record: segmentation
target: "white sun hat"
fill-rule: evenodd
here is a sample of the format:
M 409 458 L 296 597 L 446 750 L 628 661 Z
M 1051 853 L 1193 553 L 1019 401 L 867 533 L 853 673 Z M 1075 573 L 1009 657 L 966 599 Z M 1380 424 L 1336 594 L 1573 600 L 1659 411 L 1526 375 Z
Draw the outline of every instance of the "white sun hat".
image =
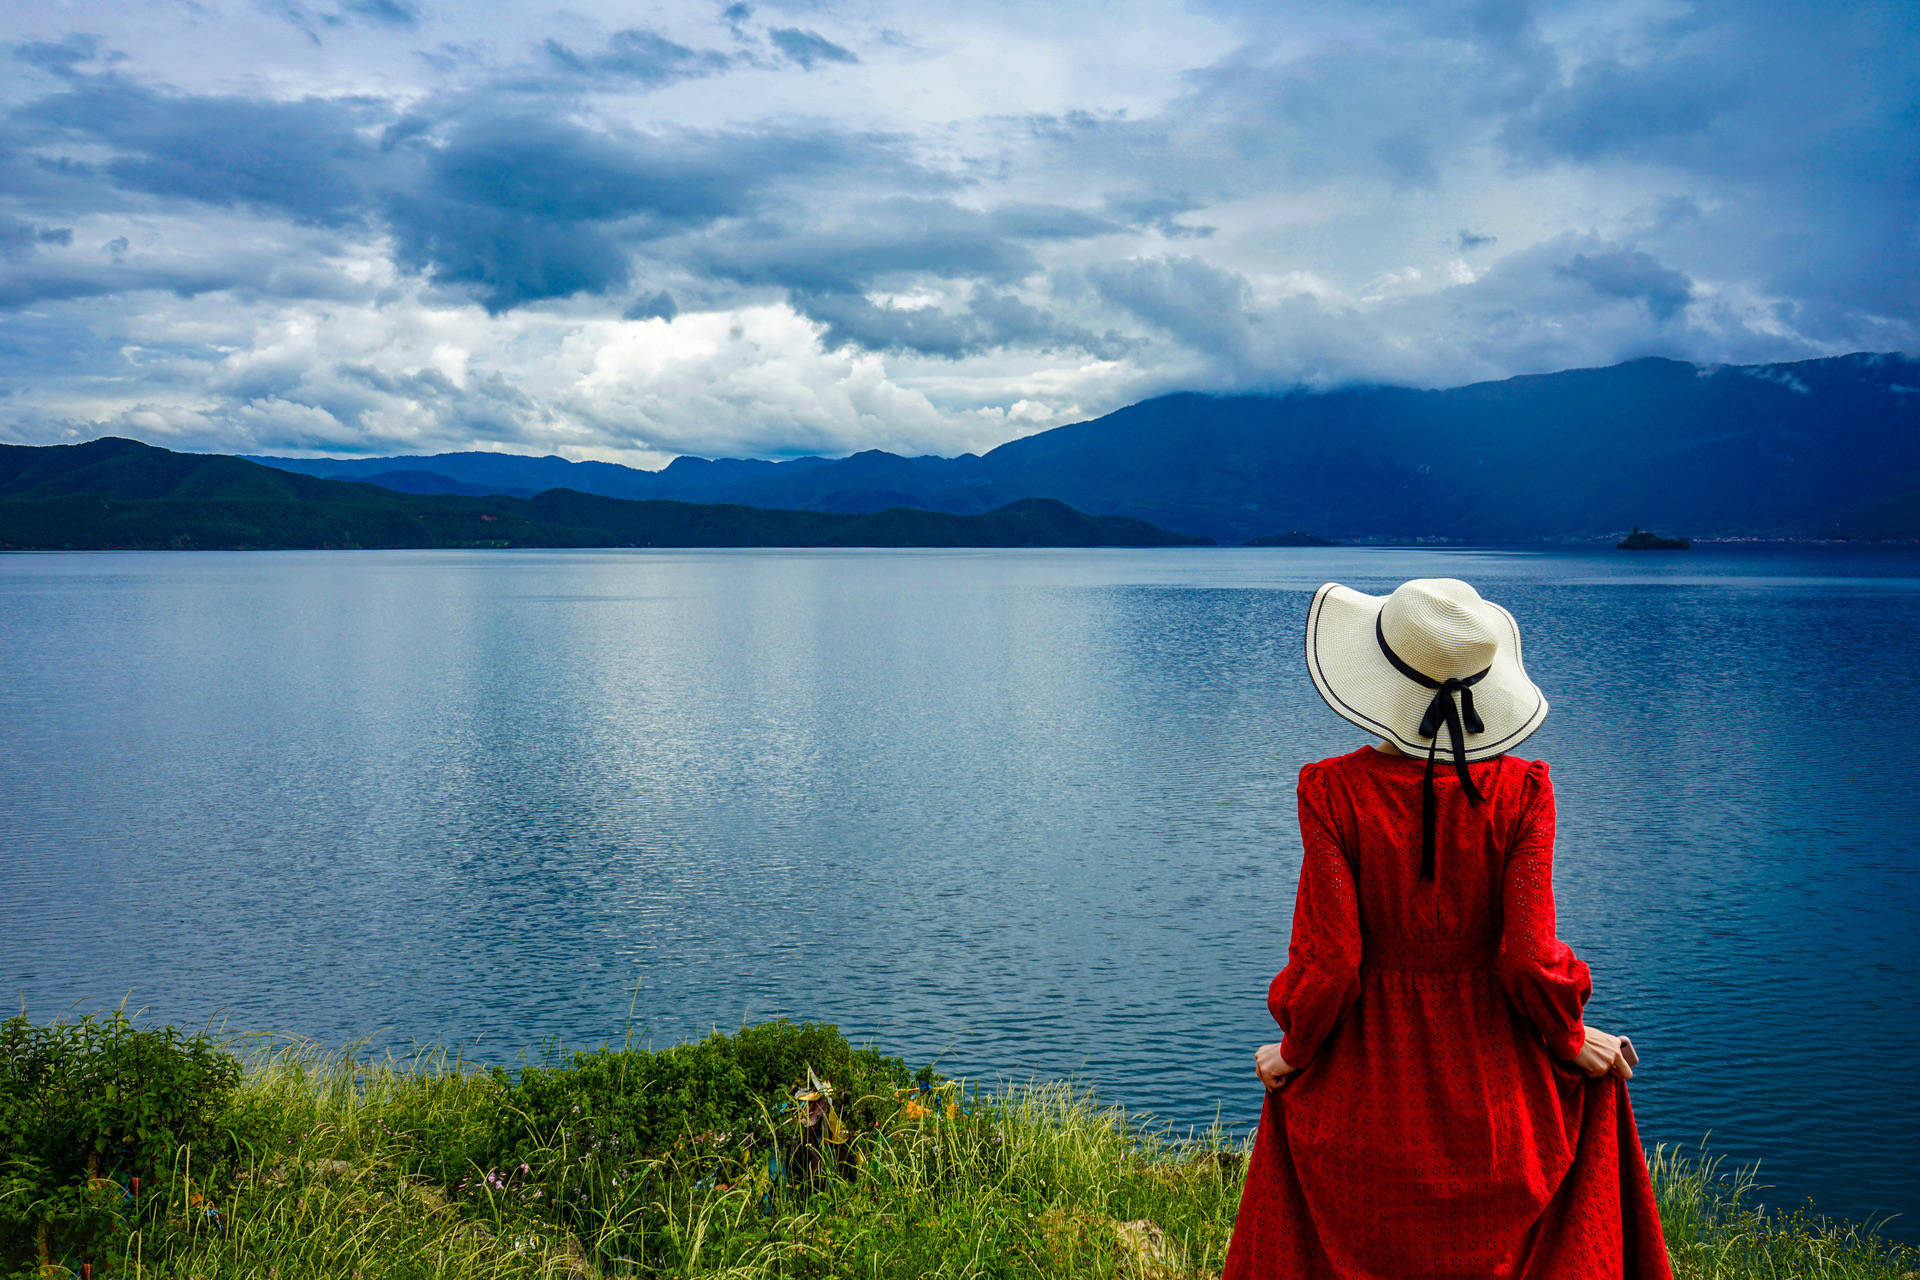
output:
M 1311 604 L 1306 625 L 1306 662 L 1317 690 L 1336 713 L 1412 755 L 1427 755 L 1422 877 L 1431 879 L 1434 814 L 1433 770 L 1437 753 L 1446 750 L 1469 798 L 1477 804 L 1480 796 L 1467 771 L 1467 763 L 1491 758 L 1515 748 L 1538 728 L 1549 710 L 1546 699 L 1523 670 L 1519 629 L 1509 611 L 1481 597 L 1471 585 L 1457 579 L 1409 580 L 1388 596 L 1371 596 L 1333 582 L 1320 586 Z

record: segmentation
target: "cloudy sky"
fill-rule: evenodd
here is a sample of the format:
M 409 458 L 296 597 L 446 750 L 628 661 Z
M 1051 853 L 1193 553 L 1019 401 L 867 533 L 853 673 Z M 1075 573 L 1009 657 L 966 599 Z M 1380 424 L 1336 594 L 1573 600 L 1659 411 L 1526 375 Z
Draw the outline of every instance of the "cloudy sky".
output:
M 673 456 L 976 450 L 1171 389 L 1263 389 L 1369 380 L 1437 386 L 1656 354 L 1735 363 L 1920 347 L 1920 4 L 1685 2 L 1047 3 L 847 1 L 544 5 L 415 0 L 47 0 L 0 14 L 0 440 L 52 444 L 120 433 L 175 448 L 348 455 L 486 448 L 659 465 Z

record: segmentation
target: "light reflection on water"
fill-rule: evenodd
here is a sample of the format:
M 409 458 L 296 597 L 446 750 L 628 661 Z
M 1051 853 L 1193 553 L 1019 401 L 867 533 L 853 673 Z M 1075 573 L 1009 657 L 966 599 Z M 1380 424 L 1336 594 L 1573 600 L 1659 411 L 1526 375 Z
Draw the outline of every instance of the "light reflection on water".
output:
M 1762 1159 L 1770 1199 L 1859 1216 L 1920 1213 L 1909 1160 L 1920 1133 L 1905 1085 L 1920 1039 L 1907 997 L 1919 966 L 1920 820 L 1905 717 L 1920 700 L 1920 554 L 1702 549 L 1678 555 L 1340 550 L 119 554 L 0 557 L 0 983 L 41 1017 L 122 998 L 172 1020 L 397 1044 L 438 1040 L 506 1061 L 553 1035 L 575 1044 L 618 1040 L 630 1002 L 657 1043 L 780 1014 L 829 1020 L 908 1058 L 974 1077 L 1072 1074 L 1181 1125 L 1258 1116 L 1250 1049 L 1272 1033 L 1263 991 L 1283 959 L 1298 856 L 1292 785 L 1299 765 L 1360 742 L 1314 695 L 1298 655 L 1306 601 L 1327 578 L 1377 592 L 1413 576 L 1463 576 L 1515 612 L 1554 712 L 1523 753 L 1552 761 L 1561 811 L 1560 927 L 1596 972 L 1595 1023 L 1631 1032 L 1647 1059 L 1633 1089 L 1643 1137 Z

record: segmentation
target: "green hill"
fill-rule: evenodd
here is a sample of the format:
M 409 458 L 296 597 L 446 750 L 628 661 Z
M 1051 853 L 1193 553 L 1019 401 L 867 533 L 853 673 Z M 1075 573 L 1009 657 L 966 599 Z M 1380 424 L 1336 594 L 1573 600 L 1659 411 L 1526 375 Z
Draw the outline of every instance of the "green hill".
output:
M 319 549 L 465 547 L 774 547 L 857 546 L 920 547 L 1166 546 L 1202 543 L 1125 517 L 1091 517 L 1055 500 L 1027 498 L 979 515 L 960 515 L 902 508 L 853 514 L 607 498 L 558 488 L 524 498 L 506 496 L 416 495 L 368 484 L 325 479 L 281 471 L 233 457 L 178 453 L 111 436 L 74 446 L 0 446 L 0 549 Z

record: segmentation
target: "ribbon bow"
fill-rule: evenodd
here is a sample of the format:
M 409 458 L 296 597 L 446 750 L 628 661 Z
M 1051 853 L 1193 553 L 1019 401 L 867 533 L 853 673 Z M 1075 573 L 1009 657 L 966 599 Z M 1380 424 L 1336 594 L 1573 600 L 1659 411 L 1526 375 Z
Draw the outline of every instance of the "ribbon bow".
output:
M 1423 783 L 1423 840 L 1420 878 L 1426 882 L 1434 879 L 1437 801 L 1434 779 L 1439 729 L 1443 723 L 1451 730 L 1454 769 L 1471 804 L 1478 805 L 1483 798 L 1469 774 L 1465 734 L 1484 732 L 1484 725 L 1474 706 L 1472 687 L 1490 672 L 1491 666 L 1469 676 L 1436 680 L 1403 661 L 1388 644 L 1379 618 L 1376 614 L 1376 638 L 1381 651 L 1399 673 L 1423 687 L 1435 690 L 1417 732 L 1430 740 Z

